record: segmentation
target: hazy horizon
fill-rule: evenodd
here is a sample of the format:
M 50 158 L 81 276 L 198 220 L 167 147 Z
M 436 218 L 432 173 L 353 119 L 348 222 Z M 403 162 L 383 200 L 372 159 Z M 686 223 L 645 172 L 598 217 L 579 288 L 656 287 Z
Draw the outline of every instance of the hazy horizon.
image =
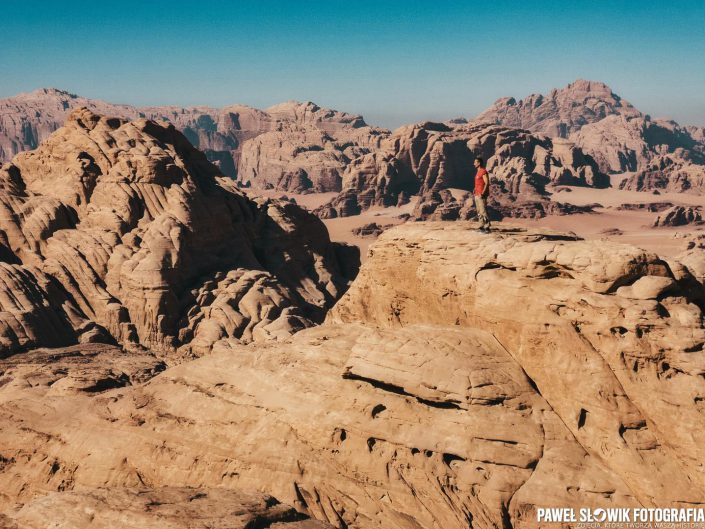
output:
M 410 2 L 309 2 L 300 6 L 274 0 L 251 4 L 215 1 L 196 5 L 180 1 L 99 5 L 79 0 L 66 7 L 48 2 L 11 2 L 4 3 L 4 17 L 0 23 L 0 69 L 0 98 L 51 86 L 89 98 L 134 105 L 222 106 L 239 103 L 261 108 L 292 99 L 362 115 L 368 123 L 391 128 L 415 121 L 474 117 L 502 96 L 524 97 L 562 87 L 580 78 L 604 82 L 617 94 L 651 116 L 671 118 L 685 125 L 705 125 L 705 37 L 701 28 L 705 13 L 705 2 L 685 1 L 675 5 L 636 1 L 562 3 L 550 0 L 519 6 L 509 2 L 449 2 L 441 6 Z

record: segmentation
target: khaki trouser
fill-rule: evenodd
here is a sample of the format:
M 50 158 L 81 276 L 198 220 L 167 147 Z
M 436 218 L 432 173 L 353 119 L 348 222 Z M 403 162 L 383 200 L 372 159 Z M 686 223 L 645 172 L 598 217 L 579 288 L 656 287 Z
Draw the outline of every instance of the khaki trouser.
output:
M 475 195 L 474 200 L 477 213 L 478 220 L 481 228 L 490 228 L 490 223 L 487 215 L 486 204 L 487 198 L 482 196 Z
M 480 228 L 490 228 L 490 219 L 487 218 L 487 197 L 480 197 L 475 194 L 475 208 L 477 211 L 477 218 L 480 222 Z

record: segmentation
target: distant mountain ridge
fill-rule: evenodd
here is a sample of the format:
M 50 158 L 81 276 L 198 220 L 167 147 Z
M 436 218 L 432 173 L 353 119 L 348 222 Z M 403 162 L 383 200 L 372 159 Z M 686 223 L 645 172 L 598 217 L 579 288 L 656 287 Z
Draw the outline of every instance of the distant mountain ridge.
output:
M 19 152 L 35 148 L 63 123 L 72 109 L 83 106 L 98 114 L 131 120 L 145 118 L 160 122 L 171 122 L 226 175 L 237 179 L 240 185 L 290 192 L 345 192 L 349 204 L 373 203 L 379 193 L 361 183 L 379 180 L 385 186 L 389 166 L 369 157 L 395 156 L 396 148 L 387 148 L 388 141 L 395 141 L 391 130 L 368 126 L 362 116 L 321 107 L 311 102 L 287 101 L 262 110 L 237 104 L 222 107 L 196 106 L 189 107 L 167 106 L 139 107 L 89 99 L 51 87 L 0 100 L 0 162 L 8 161 Z M 615 93 L 607 84 L 598 81 L 578 80 L 563 88 L 551 90 L 548 94 L 532 94 L 521 100 L 510 97 L 501 98 L 473 120 L 456 119 L 443 124 L 428 125 L 432 134 L 437 127 L 449 127 L 451 137 L 466 124 L 488 124 L 522 130 L 572 144 L 580 153 L 595 161 L 595 168 L 604 173 L 630 173 L 620 185 L 627 189 L 650 191 L 657 189 L 705 194 L 705 128 L 680 125 L 674 121 L 652 118 Z M 444 168 L 467 164 L 467 149 L 452 149 L 446 152 L 429 153 L 443 177 Z M 371 178 L 351 179 L 349 173 L 362 164 L 374 173 Z M 533 174 L 537 160 L 528 159 L 519 166 L 526 179 Z M 420 181 L 426 179 L 425 162 L 415 168 L 413 178 Z M 397 191 L 385 190 L 383 202 L 396 202 Z M 427 187 L 414 182 L 404 187 L 403 194 Z M 433 176 L 434 185 L 437 189 L 445 179 Z M 363 201 L 350 199 L 351 195 L 367 194 Z M 458 177 L 465 183 L 472 167 Z M 491 149 L 484 156 L 493 156 Z M 400 159 L 391 163 L 406 163 Z
M 548 95 L 532 94 L 518 101 L 513 97 L 504 97 L 497 100 L 492 106 L 477 117 L 475 121 L 490 122 L 495 124 L 525 129 L 552 137 L 568 138 L 573 133 L 585 125 L 599 121 L 610 115 L 620 115 L 628 117 L 642 117 L 642 113 L 613 92 L 610 87 L 601 82 L 582 80 L 578 80 L 561 89 L 553 89 Z
M 554 89 L 548 95 L 532 94 L 521 100 L 510 97 L 500 98 L 488 109 L 476 117 L 475 121 L 526 129 L 535 133 L 567 139 L 595 159 L 602 171 L 614 173 L 634 172 L 622 185 L 625 189 L 642 190 L 666 189 L 673 191 L 688 191 L 705 192 L 705 127 L 683 126 L 671 120 L 653 119 L 616 94 L 603 82 L 578 80 L 561 89 Z
M 367 127 L 362 116 L 319 107 L 316 103 L 289 101 L 261 110 L 244 105 L 235 104 L 222 107 L 196 106 L 189 107 L 167 106 L 139 107 L 86 98 L 56 88 L 44 88 L 31 92 L 0 100 L 0 162 L 7 162 L 17 153 L 35 148 L 53 132 L 62 126 L 73 109 L 83 107 L 99 114 L 131 120 L 146 118 L 159 122 L 166 121 L 173 123 L 189 140 L 193 145 L 203 151 L 211 161 L 215 162 L 226 175 L 235 177 L 243 142 L 264 133 L 279 129 L 286 124 L 319 130 L 331 136 Z

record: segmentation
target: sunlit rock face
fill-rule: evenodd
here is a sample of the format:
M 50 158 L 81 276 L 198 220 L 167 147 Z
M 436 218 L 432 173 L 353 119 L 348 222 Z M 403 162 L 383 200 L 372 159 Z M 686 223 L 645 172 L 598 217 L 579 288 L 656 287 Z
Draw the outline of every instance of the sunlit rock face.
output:
M 202 354 L 221 338 L 246 342 L 282 338 L 321 319 L 349 282 L 338 262 L 341 247 L 331 243 L 321 221 L 292 204 L 260 199 L 254 202 L 241 192 L 172 126 L 165 127 L 146 119 L 132 122 L 98 116 L 83 108 L 72 113 L 65 126 L 49 137 L 38 149 L 19 154 L 0 171 L 1 278 L 9 294 L 0 300 L 1 345 L 5 353 L 35 347 L 97 341 L 146 346 L 158 350 Z

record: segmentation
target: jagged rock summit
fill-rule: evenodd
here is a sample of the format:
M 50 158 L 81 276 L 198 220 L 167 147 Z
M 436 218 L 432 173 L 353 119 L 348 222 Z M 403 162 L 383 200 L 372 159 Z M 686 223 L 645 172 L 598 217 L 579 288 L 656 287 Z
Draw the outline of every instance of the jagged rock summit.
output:
M 428 201 L 426 196 L 450 188 L 472 190 L 475 170 L 472 162 L 476 156 L 482 156 L 493 178 L 494 191 L 493 198 L 495 209 L 510 217 L 543 216 L 554 206 L 546 189 L 549 184 L 565 184 L 603 188 L 609 185 L 608 177 L 601 172 L 593 160 L 568 143 L 537 136 L 523 130 L 483 123 L 452 126 L 440 123 L 427 122 L 398 128 L 390 137 L 383 140 L 378 150 L 355 160 L 349 164 L 343 176 L 343 191 L 328 204 L 321 207 L 317 213 L 324 218 L 354 215 L 373 206 L 391 206 L 405 204 L 413 195 L 419 195 L 419 203 Z
M 551 137 L 566 138 L 596 161 L 601 171 L 608 173 L 634 172 L 621 187 L 632 190 L 647 191 L 658 189 L 670 191 L 702 193 L 705 189 L 705 146 L 703 127 L 682 126 L 671 120 L 653 119 L 622 99 L 602 82 L 579 80 L 562 89 L 551 91 L 548 95 L 533 94 L 522 100 L 509 97 L 501 98 L 491 107 L 477 117 L 475 121 L 492 123 L 525 129 Z
M 41 346 L 57 346 L 80 342 L 104 341 L 193 354 L 208 351 L 216 340 L 231 339 L 247 342 L 281 337 L 320 320 L 350 281 L 342 269 L 354 274 L 354 251 L 341 268 L 340 257 L 345 249 L 330 243 L 326 229 L 318 219 L 290 203 L 248 198 L 175 128 L 144 119 L 132 122 L 99 116 L 84 108 L 72 112 L 64 127 L 52 134 L 38 149 L 20 154 L 0 169 L 0 277 L 5 295 L 0 299 L 0 346 L 3 353 Z
M 401 205 L 417 194 L 424 203 L 429 201 L 423 196 L 453 185 L 469 190 L 473 171 L 463 141 L 473 142 L 470 130 L 482 123 L 530 132 L 535 138 L 530 141 L 547 143 L 541 136 L 549 136 L 551 158 L 560 158 L 558 151 L 571 151 L 574 161 L 551 165 L 547 182 L 603 186 L 604 174 L 630 172 L 630 177 L 621 183 L 623 189 L 646 191 L 661 190 L 694 193 L 705 192 L 705 128 L 679 125 L 673 121 L 651 118 L 614 93 L 604 82 L 580 80 L 544 95 L 533 94 L 522 100 L 505 96 L 470 123 L 459 119 L 444 123 L 421 123 L 400 128 L 394 132 L 367 125 L 362 116 L 319 107 L 316 103 L 289 101 L 261 110 L 241 105 L 221 107 L 132 107 L 88 99 L 55 89 L 43 89 L 0 101 L 0 159 L 8 159 L 19 151 L 34 148 L 62 123 L 72 108 L 83 105 L 98 113 L 128 119 L 147 119 L 172 123 L 226 175 L 237 179 L 240 186 L 291 193 L 339 192 L 341 196 L 319 212 L 323 217 L 354 215 L 373 205 Z M 541 166 L 534 175 L 533 151 L 525 146 L 527 140 L 517 137 L 527 132 L 514 132 L 520 144 L 511 152 L 512 180 L 522 180 L 523 190 L 518 192 L 505 182 L 500 208 L 507 216 L 540 216 L 571 211 L 543 192 L 546 176 Z M 487 157 L 495 156 L 490 142 L 486 144 Z M 498 137 L 499 145 L 509 141 Z
M 518 101 L 513 97 L 504 97 L 499 99 L 488 109 L 476 117 L 476 121 L 493 123 L 523 129 L 553 137 L 566 138 L 586 124 L 599 121 L 610 115 L 618 115 L 628 117 L 642 117 L 641 113 L 628 102 L 623 100 L 611 90 L 609 86 L 601 82 L 584 80 L 578 80 L 561 89 L 553 89 L 546 95 L 532 94 Z
M 173 124 L 227 176 L 235 177 L 238 173 L 243 145 L 262 134 L 277 131 L 291 131 L 289 141 L 297 145 L 276 155 L 289 162 L 283 172 L 277 174 L 279 180 L 299 169 L 305 172 L 309 181 L 316 182 L 326 176 L 326 164 L 320 161 L 294 156 L 303 129 L 310 137 L 317 132 L 325 137 L 314 142 L 314 149 L 325 149 L 328 143 L 333 150 L 345 151 L 345 146 L 360 140 L 363 146 L 368 143 L 368 137 L 384 133 L 384 129 L 368 128 L 361 116 L 319 107 L 313 103 L 290 101 L 262 111 L 245 105 L 230 105 L 220 108 L 204 106 L 185 107 L 167 106 L 140 107 L 114 104 L 78 96 L 62 90 L 46 88 L 0 100 L 0 161 L 8 161 L 19 152 L 35 148 L 55 130 L 62 126 L 72 109 L 84 107 L 98 114 L 132 120 L 144 118 Z M 263 179 L 261 185 L 292 191 L 297 187 Z M 251 181 L 253 163 L 250 159 L 246 168 L 243 184 Z M 333 165 L 335 171 L 342 172 L 346 161 L 338 159 Z

